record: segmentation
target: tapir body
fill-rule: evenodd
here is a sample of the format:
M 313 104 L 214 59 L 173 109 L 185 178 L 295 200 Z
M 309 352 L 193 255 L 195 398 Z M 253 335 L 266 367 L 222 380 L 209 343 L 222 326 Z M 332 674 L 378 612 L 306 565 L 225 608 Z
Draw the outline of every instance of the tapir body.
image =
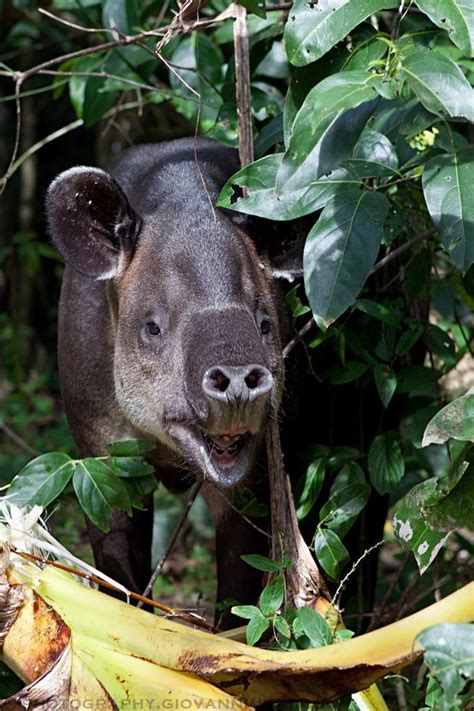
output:
M 243 602 L 253 602 L 259 577 L 240 561 L 241 553 L 258 551 L 262 544 L 255 530 L 229 505 L 233 489 L 240 484 L 266 488 L 264 433 L 268 418 L 278 415 L 283 386 L 282 333 L 286 326 L 268 259 L 256 247 L 257 234 L 231 213 L 214 207 L 222 184 L 239 168 L 236 152 L 204 139 L 185 139 L 163 144 L 138 146 L 125 151 L 107 172 L 94 168 L 73 168 L 60 175 L 49 188 L 47 204 L 51 237 L 66 261 L 59 316 L 59 370 L 66 413 L 81 456 L 104 455 L 108 442 L 143 436 L 157 443 L 152 455 L 158 476 L 170 485 L 195 477 L 204 479 L 204 488 L 216 523 L 219 597 L 231 596 Z M 102 570 L 133 590 L 143 590 L 150 574 L 152 506 L 131 517 L 114 511 L 110 533 L 105 535 L 89 524 L 96 563 Z

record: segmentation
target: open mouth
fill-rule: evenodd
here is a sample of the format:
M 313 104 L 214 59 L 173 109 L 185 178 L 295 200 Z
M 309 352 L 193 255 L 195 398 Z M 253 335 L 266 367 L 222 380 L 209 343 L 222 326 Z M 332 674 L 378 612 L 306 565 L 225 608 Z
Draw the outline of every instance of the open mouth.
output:
M 172 423 L 169 427 L 169 434 L 176 442 L 190 464 L 192 464 L 201 472 L 205 479 L 211 480 L 223 487 L 233 487 L 243 480 L 249 473 L 255 456 L 259 438 L 244 428 L 233 429 L 222 433 L 207 433 L 179 423 Z
M 221 468 L 226 469 L 234 466 L 240 454 L 249 440 L 251 436 L 247 430 L 236 434 L 227 433 L 219 434 L 203 434 L 205 442 L 207 446 L 208 452 L 213 462 Z

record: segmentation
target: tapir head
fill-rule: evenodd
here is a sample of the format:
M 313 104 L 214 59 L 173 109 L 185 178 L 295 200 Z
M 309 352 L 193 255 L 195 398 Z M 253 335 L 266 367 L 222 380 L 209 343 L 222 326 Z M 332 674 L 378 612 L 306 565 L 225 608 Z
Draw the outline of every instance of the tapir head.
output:
M 250 473 L 269 418 L 277 414 L 283 382 L 279 321 L 269 264 L 258 254 L 252 238 L 231 220 L 227 213 L 211 207 L 218 187 L 208 176 L 206 188 L 195 177 L 195 166 L 191 163 L 165 167 L 145 184 L 118 177 L 123 188 L 105 171 L 80 167 L 62 173 L 50 186 L 47 203 L 51 236 L 70 266 L 92 279 L 107 280 L 111 310 L 110 328 L 113 332 L 115 395 L 123 413 L 137 431 L 176 451 L 193 471 L 223 486 L 233 486 Z M 171 187 L 179 180 L 179 190 Z

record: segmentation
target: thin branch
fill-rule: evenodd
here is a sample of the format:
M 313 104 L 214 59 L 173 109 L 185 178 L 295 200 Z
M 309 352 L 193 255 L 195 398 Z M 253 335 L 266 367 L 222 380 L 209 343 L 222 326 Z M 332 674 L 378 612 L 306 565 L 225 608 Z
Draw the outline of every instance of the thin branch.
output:
M 192 506 L 198 495 L 202 485 L 202 481 L 195 485 L 195 486 L 187 500 L 186 506 L 164 552 L 155 568 L 155 569 L 143 593 L 143 599 L 138 602 L 137 607 L 142 607 L 145 602 L 147 597 L 151 594 L 154 585 L 162 571 L 164 565 L 186 521 Z
M 391 252 L 375 264 L 371 272 L 371 275 L 375 273 L 384 267 L 390 262 L 398 257 L 413 246 L 421 242 L 436 233 L 436 229 L 429 229 L 413 238 L 407 242 Z
M 123 592 L 123 585 L 119 588 L 115 585 L 90 573 L 85 573 L 69 566 L 23 551 L 18 550 L 14 546 L 9 545 L 10 550 L 19 556 L 27 560 L 38 562 L 71 573 L 96 584 L 117 591 L 118 589 Z M 177 617 L 189 623 L 200 627 L 208 631 L 216 632 L 215 627 L 208 623 L 200 616 L 194 613 L 182 612 L 132 591 L 126 590 L 127 595 L 146 604 L 154 607 L 164 612 L 170 616 Z
M 209 479 L 205 482 L 212 486 L 215 491 L 227 504 L 231 509 L 235 512 L 250 526 L 261 534 L 270 539 L 271 539 L 271 535 L 266 531 L 259 527 L 248 517 L 239 510 L 228 497 L 224 494 L 222 490 Z
M 41 453 L 34 448 L 27 442 L 15 432 L 2 420 L 0 420 L 0 429 L 4 432 L 6 436 L 25 451 L 30 454 L 36 457 Z
M 339 598 L 345 585 L 349 579 L 356 570 L 360 563 L 372 552 L 382 546 L 385 542 L 384 540 L 380 540 L 372 546 L 364 551 L 360 557 L 355 561 L 349 571 L 340 582 L 333 597 L 332 602 L 333 606 L 337 607 Z
M 238 123 L 239 147 L 239 155 L 242 168 L 253 162 L 254 158 L 252 115 L 251 109 L 250 68 L 249 46 L 246 9 L 243 5 L 236 3 L 234 10 L 234 46 L 236 81 L 236 96 Z
M 284 357 L 285 359 L 297 344 L 303 338 L 306 333 L 310 331 L 314 325 L 316 325 L 314 317 L 311 317 L 298 331 L 291 341 L 286 345 L 282 352 L 283 359 Z

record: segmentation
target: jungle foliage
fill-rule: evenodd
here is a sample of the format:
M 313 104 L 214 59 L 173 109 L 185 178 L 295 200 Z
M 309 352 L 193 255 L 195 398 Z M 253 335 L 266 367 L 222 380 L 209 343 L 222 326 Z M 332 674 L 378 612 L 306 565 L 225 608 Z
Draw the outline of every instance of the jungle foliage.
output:
M 241 0 L 248 14 L 255 161 L 234 175 L 220 193 L 218 206 L 283 223 L 304 237 L 304 282 L 289 287 L 287 302 L 296 332 L 301 331 L 307 373 L 352 408 L 354 393 L 373 392 L 372 410 L 380 410 L 376 425 L 348 437 L 333 415 L 327 440 L 316 432 L 295 493 L 298 517 L 302 523 L 317 512 L 313 543 L 318 564 L 336 587 L 355 563 L 346 545 L 351 527 L 366 514 L 375 493 L 390 503 L 384 550 L 392 576 L 379 576 L 373 622 L 376 626 L 455 588 L 469 577 L 474 500 L 472 445 L 474 434 L 471 333 L 474 298 L 474 149 L 470 144 L 474 114 L 474 5 L 471 0 L 295 0 L 294 4 Z M 203 3 L 199 15 L 179 16 L 174 3 L 127 0 L 53 0 L 48 9 L 57 19 L 39 12 L 35 0 L 15 0 L 2 6 L 9 30 L 4 38 L 0 77 L 6 90 L 0 108 L 3 122 L 14 126 L 16 93 L 20 151 L 14 149 L 16 132 L 10 131 L 9 153 L 3 155 L 5 197 L 25 180 L 24 167 L 76 131 L 89 138 L 112 131 L 111 153 L 137 136 L 136 126 L 169 112 L 181 135 L 196 132 L 238 146 L 233 20 L 224 0 Z M 144 443 L 112 445 L 110 458 L 73 459 L 73 449 L 58 414 L 54 359 L 50 353 L 31 358 L 34 335 L 34 290 L 25 296 L 21 279 L 29 280 L 53 319 L 60 267 L 37 222 L 11 218 L 11 235 L 0 244 L 1 292 L 7 307 L 0 317 L 2 399 L 0 411 L 6 454 L 1 470 L 4 482 L 25 465 L 8 490 L 17 503 L 49 505 L 72 485 L 82 507 L 99 527 L 106 529 L 112 505 L 130 511 L 138 495 L 155 487 L 149 470 L 140 466 Z M 421 674 L 407 702 L 409 708 L 456 709 L 467 703 L 460 680 L 473 677 L 463 660 L 472 644 L 465 630 L 449 629 L 457 672 L 447 678 L 440 669 L 435 630 L 422 636 L 432 677 Z M 306 612 L 281 617 L 282 585 L 278 581 L 253 610 L 240 611 L 253 624 L 252 643 L 272 625 L 280 644 L 291 637 L 328 644 L 324 627 Z M 23 123 L 30 98 L 64 122 L 35 145 L 25 144 Z M 240 507 L 250 516 L 262 514 L 259 504 L 240 495 Z M 33 450 L 42 454 L 26 464 Z

